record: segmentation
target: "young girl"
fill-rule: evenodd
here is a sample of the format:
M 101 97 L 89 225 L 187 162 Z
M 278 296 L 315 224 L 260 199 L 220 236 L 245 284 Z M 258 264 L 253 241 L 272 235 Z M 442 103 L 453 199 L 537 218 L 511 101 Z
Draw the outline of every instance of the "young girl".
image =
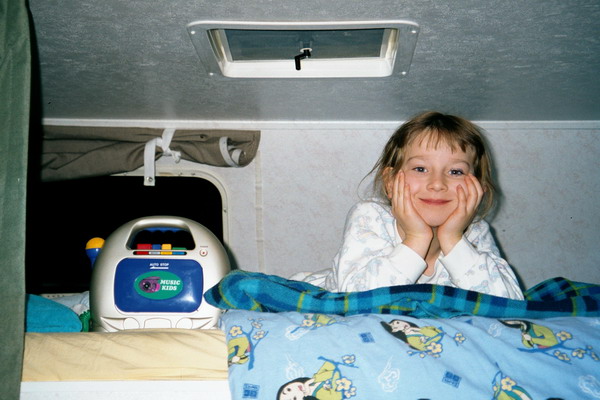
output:
M 350 210 L 346 223 L 343 244 L 334 259 L 333 269 L 309 274 L 296 274 L 292 279 L 303 280 L 333 291 L 362 291 L 387 286 L 426 283 L 456 287 L 514 299 L 524 299 L 516 278 L 506 261 L 501 258 L 487 223 L 483 219 L 493 207 L 495 190 L 491 174 L 491 161 L 480 129 L 472 123 L 460 117 L 433 112 L 425 112 L 404 123 L 390 138 L 374 168 L 376 186 L 382 193 L 382 199 L 373 199 L 359 202 Z

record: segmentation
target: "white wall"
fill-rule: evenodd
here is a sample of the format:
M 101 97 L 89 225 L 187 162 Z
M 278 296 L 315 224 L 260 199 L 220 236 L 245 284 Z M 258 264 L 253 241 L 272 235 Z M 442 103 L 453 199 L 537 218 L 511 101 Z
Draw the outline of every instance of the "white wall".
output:
M 229 245 L 239 268 L 286 276 L 301 270 L 307 271 L 328 268 L 340 244 L 346 213 L 359 196 L 358 186 L 362 178 L 369 172 L 379 155 L 383 145 L 398 124 L 394 123 L 241 123 L 186 123 L 193 127 L 261 129 L 262 133 L 259 155 L 249 166 L 239 169 L 215 168 L 184 163 L 177 168 L 206 170 L 222 181 L 228 193 Z M 501 208 L 491 223 L 496 232 L 496 238 L 507 259 L 528 288 L 547 278 L 562 276 L 574 280 L 600 283 L 600 250 L 597 244 L 600 222 L 600 210 L 597 204 L 600 197 L 600 121 L 588 122 L 479 122 L 487 131 L 495 157 L 500 187 L 503 193 Z
M 598 242 L 600 226 L 600 124 L 572 124 L 562 123 L 547 124 L 531 123 L 488 127 L 490 139 L 495 153 L 500 185 L 504 194 L 502 206 L 497 216 L 492 222 L 496 230 L 496 236 L 508 260 L 520 274 L 528 287 L 550 277 L 561 276 L 574 280 L 600 283 L 600 249 Z

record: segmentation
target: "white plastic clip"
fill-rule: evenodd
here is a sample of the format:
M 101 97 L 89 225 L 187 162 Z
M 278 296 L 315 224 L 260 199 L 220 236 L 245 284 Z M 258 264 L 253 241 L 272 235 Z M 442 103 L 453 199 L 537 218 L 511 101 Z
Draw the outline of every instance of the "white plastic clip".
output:
M 172 156 L 177 164 L 181 158 L 181 153 L 170 149 L 170 144 L 175 132 L 175 128 L 168 128 L 164 130 L 161 138 L 154 138 L 146 143 L 144 151 L 144 186 L 155 186 L 155 153 L 156 147 L 161 146 L 164 156 Z
M 231 167 L 240 167 L 240 159 L 243 154 L 243 150 L 235 147 L 236 146 L 229 145 L 229 138 L 225 136 L 219 139 L 219 146 L 221 154 L 225 162 Z

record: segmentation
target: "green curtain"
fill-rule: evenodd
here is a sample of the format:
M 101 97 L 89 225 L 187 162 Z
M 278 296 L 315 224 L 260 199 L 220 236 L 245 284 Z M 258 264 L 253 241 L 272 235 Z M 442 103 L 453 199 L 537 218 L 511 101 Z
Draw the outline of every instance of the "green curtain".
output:
M 25 303 L 25 215 L 27 171 L 28 137 L 30 112 L 31 61 L 29 18 L 28 10 L 24 0 L 0 0 L 0 244 L 0 270 L 2 274 L 2 288 L 0 292 L 0 377 L 1 396 L 4 399 L 19 399 L 23 352 Z

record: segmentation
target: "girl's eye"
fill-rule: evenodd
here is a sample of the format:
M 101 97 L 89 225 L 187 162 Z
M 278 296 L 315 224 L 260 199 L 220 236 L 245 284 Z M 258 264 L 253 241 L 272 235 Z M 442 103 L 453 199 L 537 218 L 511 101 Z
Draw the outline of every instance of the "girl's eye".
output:
M 459 169 L 454 169 L 450 170 L 450 175 L 459 176 L 464 175 L 464 174 L 463 170 Z
M 426 168 L 424 167 L 414 167 L 413 170 L 417 172 L 426 172 Z

